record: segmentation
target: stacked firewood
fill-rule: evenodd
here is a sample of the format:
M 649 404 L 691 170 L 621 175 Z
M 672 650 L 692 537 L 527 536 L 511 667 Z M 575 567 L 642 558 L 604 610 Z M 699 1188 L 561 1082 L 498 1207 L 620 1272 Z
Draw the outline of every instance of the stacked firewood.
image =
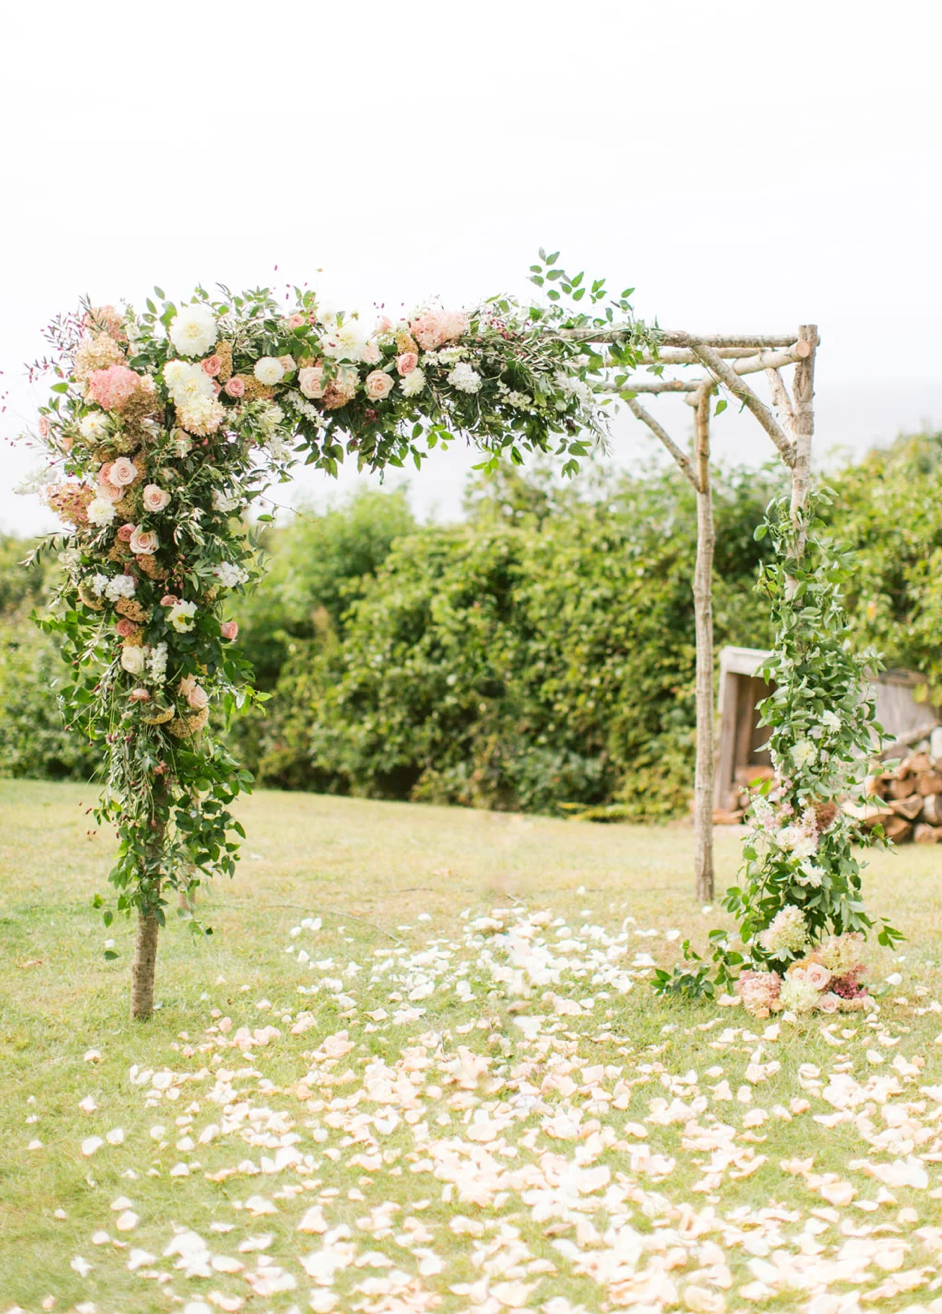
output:
M 860 807 L 845 805 L 846 810 L 857 816 L 867 828 L 880 824 L 888 837 L 897 843 L 913 840 L 918 843 L 942 843 L 942 759 L 930 757 L 927 752 L 916 752 L 903 759 L 895 769 L 867 777 L 865 792 L 868 800 Z

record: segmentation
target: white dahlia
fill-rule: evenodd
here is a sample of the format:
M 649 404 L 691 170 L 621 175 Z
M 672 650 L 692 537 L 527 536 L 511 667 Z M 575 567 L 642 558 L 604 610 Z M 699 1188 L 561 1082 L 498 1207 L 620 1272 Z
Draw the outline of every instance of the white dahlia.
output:
M 111 524 L 115 518 L 116 513 L 114 504 L 106 498 L 97 497 L 89 503 L 86 513 L 89 521 L 92 525 L 101 528 Z
M 400 386 L 403 393 L 406 397 L 411 397 L 416 395 L 424 389 L 426 382 L 426 377 L 422 369 L 417 368 L 401 379 Z
M 285 371 L 284 367 L 279 359 L 274 357 L 262 357 L 255 363 L 253 371 L 255 378 L 264 385 L 269 386 L 275 385 L 283 379 Z

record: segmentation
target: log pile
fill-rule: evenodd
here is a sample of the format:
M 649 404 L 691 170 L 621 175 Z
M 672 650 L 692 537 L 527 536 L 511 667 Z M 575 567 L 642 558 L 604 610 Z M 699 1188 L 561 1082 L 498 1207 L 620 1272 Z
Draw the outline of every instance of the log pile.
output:
M 868 776 L 865 785 L 866 802 L 857 804 L 848 800 L 843 803 L 843 810 L 860 821 L 868 830 L 879 824 L 893 842 L 942 843 L 942 757 L 933 758 L 926 750 L 908 755 L 895 769 Z M 774 775 L 769 767 L 737 768 L 736 778 L 743 804 L 738 810 L 714 810 L 714 824 L 740 824 L 746 820 L 745 809 L 756 784 Z
M 865 791 L 868 801 L 860 807 L 847 807 L 848 811 L 857 816 L 869 828 L 879 823 L 893 842 L 942 843 L 942 759 L 932 758 L 925 752 L 916 752 L 902 760 L 894 770 L 867 777 Z

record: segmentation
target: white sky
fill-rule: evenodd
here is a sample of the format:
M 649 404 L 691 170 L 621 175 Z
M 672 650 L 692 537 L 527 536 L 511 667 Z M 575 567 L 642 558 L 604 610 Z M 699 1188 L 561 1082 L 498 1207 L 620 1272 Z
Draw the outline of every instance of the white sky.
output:
M 618 289 L 634 284 L 636 311 L 673 329 L 778 331 L 817 321 L 823 339 L 817 378 L 818 451 L 842 444 L 858 450 L 923 422 L 942 424 L 942 268 L 939 261 L 941 8 L 935 0 L 822 0 L 792 7 L 749 0 L 567 3 L 521 0 L 240 4 L 23 3 L 5 21 L 0 102 L 6 194 L 0 217 L 0 363 L 9 397 L 0 432 L 7 439 L 32 420 L 40 394 L 26 386 L 20 363 L 39 353 L 41 325 L 87 292 L 95 302 L 141 301 L 156 282 L 177 299 L 218 279 L 235 287 L 309 280 L 339 308 L 410 304 L 436 292 L 449 304 L 469 303 L 495 291 L 527 292 L 526 271 L 539 244 Z M 409 478 L 419 513 L 455 514 L 471 457 L 456 449 Z M 37 501 L 10 492 L 36 458 L 0 445 L 0 528 L 26 532 L 52 526 Z M 772 448 L 752 421 L 729 412 L 716 423 L 717 449 L 742 459 L 764 460 Z M 616 426 L 616 460 L 626 465 L 655 449 L 627 415 Z M 679 439 L 687 433 L 689 411 L 674 398 L 651 403 Z M 302 489 L 319 496 L 336 484 L 307 472 Z

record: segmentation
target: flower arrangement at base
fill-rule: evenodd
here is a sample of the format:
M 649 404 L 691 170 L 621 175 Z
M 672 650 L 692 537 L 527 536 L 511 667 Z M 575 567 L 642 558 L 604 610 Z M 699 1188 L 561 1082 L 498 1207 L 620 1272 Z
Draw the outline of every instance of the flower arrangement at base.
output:
M 250 668 L 234 647 L 238 626 L 224 618 L 227 596 L 252 585 L 260 576 L 255 533 L 243 520 L 272 480 L 284 481 L 299 458 L 335 476 L 346 455 L 368 470 L 424 461 L 430 450 L 463 435 L 482 449 L 482 467 L 492 468 L 503 454 L 520 464 L 526 451 L 555 452 L 570 475 L 606 426 L 592 385 L 612 359 L 629 366 L 657 345 L 658 333 L 633 320 L 627 300 L 547 266 L 549 304 L 534 307 L 497 297 L 466 313 L 427 304 L 396 321 L 328 311 L 311 290 L 296 290 L 288 309 L 266 289 L 212 299 L 201 289 L 179 309 L 160 290 L 142 313 L 105 306 L 55 320 L 47 334 L 53 354 L 32 369 L 56 375 L 49 404 L 41 408 L 38 439 L 47 459 L 41 482 L 46 503 L 69 528 L 45 545 L 59 551 L 66 579 L 44 628 L 61 632 L 71 673 L 61 698 L 72 728 L 102 746 L 104 790 L 97 817 L 114 825 L 121 843 L 112 873 L 118 910 L 138 912 L 141 925 L 163 925 L 169 888 L 193 892 L 203 876 L 234 872 L 240 828 L 229 808 L 252 779 L 207 732 L 215 709 L 225 719 L 253 695 Z M 610 331 L 616 315 L 623 331 L 604 358 L 581 340 L 597 328 Z M 591 316 L 577 307 L 587 294 Z
M 655 990 L 687 997 L 712 996 L 716 986 L 732 989 L 752 1014 L 848 1011 L 870 1006 L 871 993 L 862 984 L 864 939 L 875 925 L 863 902 L 861 866 L 854 847 L 886 844 L 881 828 L 864 829 L 840 804 L 861 796 L 869 758 L 884 736 L 867 689 L 867 671 L 880 668 L 873 652 L 855 653 L 850 642 L 850 624 L 843 606 L 842 587 L 852 565 L 824 534 L 815 509 L 831 495 L 820 487 L 797 514 L 785 500 L 773 503 L 756 537 L 771 536 L 776 555 L 761 568 L 757 588 L 770 601 L 775 632 L 772 655 L 757 672 L 774 690 L 759 706 L 762 724 L 770 728 L 768 747 L 775 775 L 751 801 L 740 881 L 726 892 L 723 903 L 736 922 L 738 938 L 719 928 L 710 933 L 710 959 L 704 959 L 685 942 L 683 962 L 655 973 Z M 875 938 L 888 948 L 903 937 L 885 919 Z

